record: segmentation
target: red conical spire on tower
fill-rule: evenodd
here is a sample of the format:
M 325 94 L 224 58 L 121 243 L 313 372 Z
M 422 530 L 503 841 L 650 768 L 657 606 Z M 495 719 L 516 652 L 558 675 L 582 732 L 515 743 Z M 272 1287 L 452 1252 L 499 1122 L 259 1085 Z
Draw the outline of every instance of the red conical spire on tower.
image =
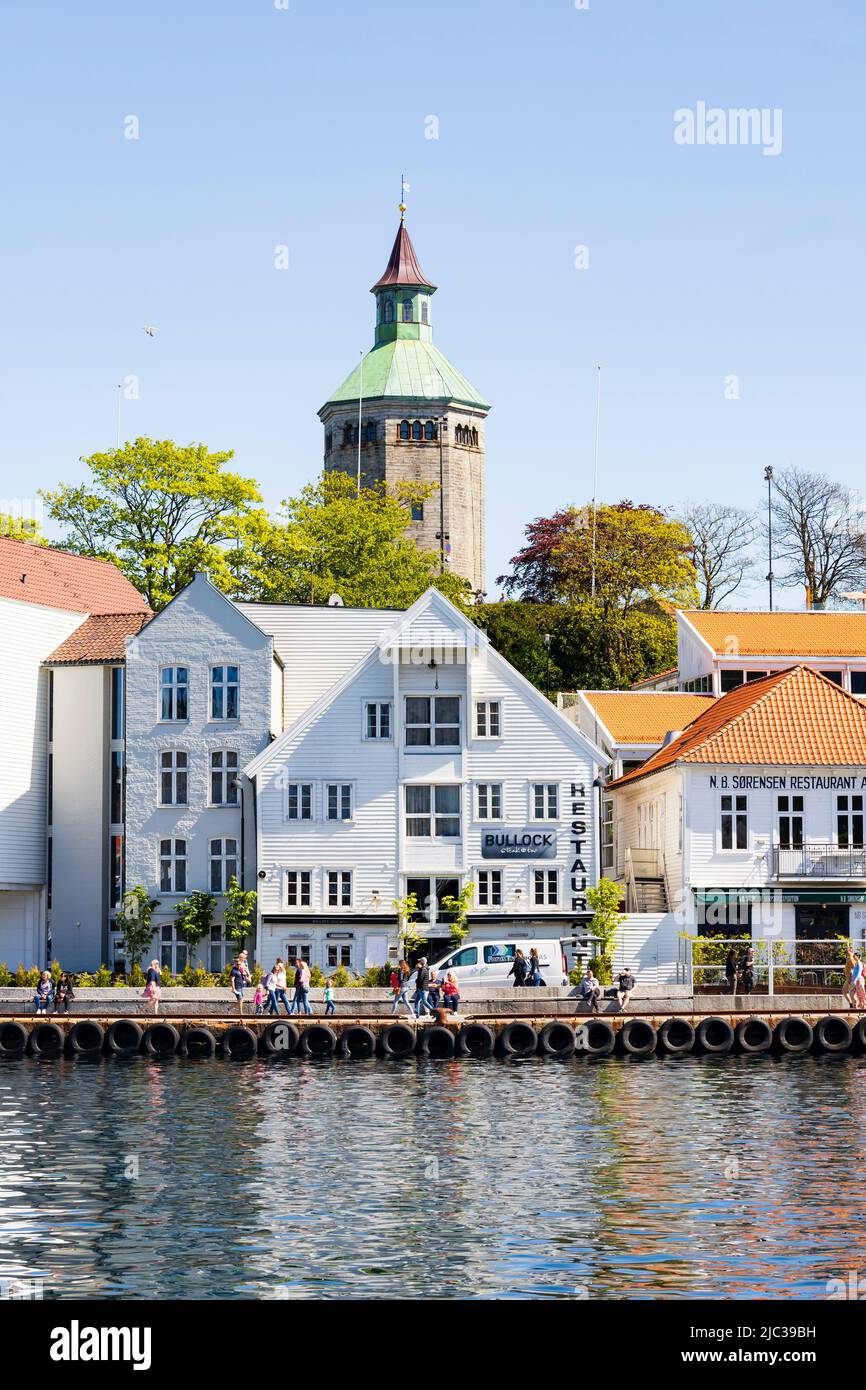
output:
M 436 288 L 425 277 L 419 264 L 415 251 L 402 217 L 385 271 L 373 287 L 371 292 L 392 286 L 402 285 L 420 287 L 424 287 L 432 291 Z

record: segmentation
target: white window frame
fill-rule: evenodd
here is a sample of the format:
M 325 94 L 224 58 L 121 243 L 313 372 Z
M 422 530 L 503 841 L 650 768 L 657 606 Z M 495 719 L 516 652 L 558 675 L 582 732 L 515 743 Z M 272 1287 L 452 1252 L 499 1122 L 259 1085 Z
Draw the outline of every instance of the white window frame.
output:
M 862 792 L 834 793 L 832 810 L 833 818 L 833 842 L 839 849 L 862 849 L 866 841 L 866 797 Z M 842 845 L 839 833 L 839 823 L 844 817 L 847 828 L 847 845 Z M 859 818 L 861 825 L 861 834 L 858 840 L 854 830 L 854 821 Z M 854 806 L 854 800 L 861 802 L 858 810 Z M 839 806 L 844 801 L 844 807 Z
M 405 835 L 408 840 L 424 839 L 429 841 L 453 844 L 461 840 L 463 829 L 463 806 L 462 783 L 413 783 L 404 783 L 403 807 Z M 458 793 L 458 810 L 456 814 L 449 812 L 437 812 L 436 807 L 436 792 L 446 790 L 456 789 Z M 430 809 L 426 811 L 410 812 L 408 808 L 408 791 L 424 788 L 430 792 Z M 455 835 L 447 835 L 437 834 L 437 823 L 441 821 L 458 819 L 458 828 Z M 409 830 L 409 820 L 417 821 L 426 820 L 429 824 L 430 834 L 417 834 Z
M 160 749 L 158 755 L 158 806 L 167 808 L 178 807 L 189 807 L 189 756 L 186 750 L 172 748 L 170 749 Z M 164 799 L 164 780 L 168 776 L 171 792 L 171 799 Z M 182 799 L 179 795 L 179 780 L 183 777 L 185 794 Z M 168 766 L 165 765 L 165 758 L 170 760 Z
M 354 818 L 355 786 L 354 782 L 340 781 L 326 781 L 323 785 L 323 818 L 326 823 L 333 825 L 351 823 Z M 337 813 L 334 817 L 330 814 L 332 789 L 336 791 Z M 348 814 L 344 816 L 343 811 L 346 801 L 348 805 Z
M 159 837 L 157 845 L 158 865 L 157 879 L 160 893 L 171 896 L 188 892 L 188 839 L 184 837 L 175 837 Z M 169 887 L 163 887 L 163 865 L 169 866 Z M 183 884 L 178 887 L 178 868 L 183 865 Z M 177 851 L 179 844 L 183 846 L 182 852 Z M 165 845 L 169 846 L 168 852 L 163 849 Z
M 354 936 L 351 940 L 330 941 L 326 939 L 324 943 L 324 967 L 327 971 L 342 968 L 354 971 L 355 948 L 356 944 Z M 337 958 L 332 962 L 329 958 L 332 951 Z M 345 955 L 349 959 L 344 959 Z
M 802 849 L 806 842 L 806 798 L 800 793 L 781 792 L 775 794 L 775 821 L 776 843 L 779 848 L 794 850 Z M 795 843 L 794 834 L 795 828 L 794 821 L 800 821 L 800 844 Z M 783 846 L 782 837 L 782 823 L 787 821 L 788 843 Z M 799 810 L 795 808 L 795 802 L 799 802 Z M 785 809 L 780 803 L 785 802 Z
M 477 869 L 476 874 L 476 887 L 477 907 L 481 910 L 498 910 L 502 908 L 504 899 L 504 875 L 502 869 Z M 483 901 L 482 892 L 486 893 L 487 901 Z M 498 895 L 498 901 L 493 901 L 494 895 Z
M 324 904 L 328 911 L 346 911 L 351 910 L 354 904 L 354 871 L 350 869 L 336 869 L 330 868 L 323 870 L 324 880 L 325 900 Z M 335 886 L 337 901 L 331 902 L 331 881 L 332 877 L 336 879 Z M 348 880 L 348 901 L 344 901 L 346 882 Z
M 601 868 L 613 870 L 616 865 L 616 836 L 615 803 L 614 798 L 602 796 L 602 815 L 600 840 L 601 852 Z M 609 830 L 609 839 L 606 835 Z
M 477 782 L 475 788 L 475 805 L 476 819 L 480 822 L 502 822 L 504 818 L 504 790 L 502 782 Z M 493 805 L 498 796 L 498 813 L 494 813 Z
M 231 877 L 236 876 L 240 882 L 240 861 L 238 836 L 221 836 L 211 838 L 208 843 L 208 892 L 221 896 L 227 893 Z M 219 887 L 214 884 L 213 869 L 215 865 L 219 865 Z M 219 851 L 215 854 L 213 846 L 219 846 Z M 234 845 L 234 850 L 229 850 L 229 845 Z M 234 868 L 230 871 L 230 864 L 234 864 Z
M 463 702 L 461 692 L 435 691 L 410 692 L 403 693 L 403 747 L 406 752 L 412 754 L 459 752 L 462 746 L 462 728 Z M 430 716 L 428 722 L 417 722 L 410 724 L 407 717 L 408 704 L 409 700 L 427 700 L 430 705 Z M 450 721 L 439 723 L 436 719 L 436 701 L 445 699 L 458 701 L 457 723 Z M 430 743 L 408 743 L 409 729 L 426 729 L 429 733 Z M 436 743 L 436 730 L 456 729 L 457 733 L 456 743 Z
M 474 712 L 475 724 L 474 735 L 476 739 L 491 740 L 498 740 L 503 737 L 502 728 L 502 700 L 498 699 L 483 699 L 474 701 Z M 493 714 L 495 709 L 496 732 L 492 732 Z
M 311 781 L 291 781 L 286 784 L 284 795 L 284 820 L 290 823 L 309 824 L 316 820 L 316 810 L 315 783 Z M 310 813 L 308 817 L 300 814 L 290 815 L 290 804 L 292 791 L 297 790 L 298 811 L 302 810 L 302 792 L 303 788 L 309 788 Z
M 209 722 L 237 724 L 240 717 L 240 665 L 236 662 L 215 663 L 210 668 L 209 707 Z M 227 714 L 230 690 L 235 690 L 235 699 L 236 713 L 232 715 Z M 214 695 L 218 690 L 221 695 L 223 714 L 214 713 Z M 233 670 L 237 673 L 235 678 L 230 678 L 228 673 Z M 218 671 L 225 673 L 218 680 L 216 676 Z
M 286 908 L 298 911 L 311 911 L 315 908 L 314 899 L 314 874 L 311 869 L 293 867 L 284 870 L 284 901 Z M 297 881 L 295 885 L 297 899 L 296 903 L 291 901 L 291 889 L 293 876 Z M 302 902 L 305 885 L 307 890 L 308 902 Z M 306 877 L 306 885 L 301 881 Z
M 744 854 L 748 852 L 750 840 L 750 829 L 749 798 L 746 793 L 722 791 L 719 794 L 718 811 L 718 852 L 725 854 Z M 737 846 L 735 842 L 729 847 L 723 847 L 723 819 L 726 814 L 730 814 L 732 818 L 732 839 L 736 842 L 736 823 L 737 817 L 740 812 L 737 804 L 738 800 L 745 802 L 746 832 L 746 842 L 744 846 Z M 731 800 L 731 808 L 730 812 L 725 811 L 724 805 L 725 800 Z
M 558 822 L 561 817 L 561 809 L 562 803 L 561 786 L 558 781 L 545 780 L 529 783 L 529 817 L 532 822 L 543 823 Z M 543 806 L 545 814 L 538 816 L 537 811 L 537 791 L 541 787 Z M 551 790 L 555 797 L 555 812 L 550 814 Z
M 559 869 L 552 869 L 536 865 L 531 869 L 532 889 L 532 909 L 541 908 L 560 907 L 562 902 L 561 879 L 561 873 Z M 538 875 L 543 875 L 542 890 L 542 895 L 539 899 L 538 891 L 539 886 Z M 551 898 L 551 887 L 555 896 Z
M 223 747 L 210 750 L 208 765 L 208 785 L 209 807 L 235 809 L 240 806 L 240 787 L 234 784 L 240 773 L 240 756 L 237 748 Z M 226 799 L 231 790 L 236 795 L 234 800 L 225 799 L 217 800 L 213 798 L 214 778 L 219 777 Z M 224 761 L 222 767 L 214 768 L 214 758 L 220 758 Z M 231 769 L 227 764 L 227 759 L 232 756 L 235 760 L 235 766 Z
M 159 674 L 158 707 L 158 722 L 166 724 L 188 723 L 189 718 L 190 688 L 189 674 L 191 669 L 186 665 L 167 665 L 160 667 Z M 185 696 L 186 712 L 182 717 L 177 714 L 179 692 L 184 691 Z M 171 714 L 163 713 L 164 704 L 163 693 L 169 693 Z M 177 673 L 181 671 L 185 673 L 184 681 L 179 681 Z M 171 673 L 171 678 L 168 682 L 164 679 L 167 673 Z
M 393 701 L 389 699 L 365 699 L 361 705 L 362 737 L 363 741 L 388 742 L 393 742 L 394 732 L 393 707 Z M 375 712 L 375 733 L 369 733 L 369 712 L 373 708 Z M 383 711 L 387 711 L 388 733 L 381 733 Z

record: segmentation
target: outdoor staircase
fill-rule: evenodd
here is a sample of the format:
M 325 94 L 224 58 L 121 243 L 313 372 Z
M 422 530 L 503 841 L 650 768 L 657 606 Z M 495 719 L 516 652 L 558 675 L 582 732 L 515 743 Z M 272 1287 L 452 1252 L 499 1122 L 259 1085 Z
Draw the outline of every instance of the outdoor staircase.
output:
M 641 913 L 667 913 L 669 908 L 664 878 L 660 877 L 634 878 L 634 893 L 637 911 Z

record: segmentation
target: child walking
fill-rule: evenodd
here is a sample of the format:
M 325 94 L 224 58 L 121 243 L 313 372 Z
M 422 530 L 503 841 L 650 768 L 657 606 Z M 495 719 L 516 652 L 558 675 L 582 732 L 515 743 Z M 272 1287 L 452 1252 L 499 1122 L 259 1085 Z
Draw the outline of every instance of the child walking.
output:
M 263 1015 L 266 996 L 266 991 L 263 979 L 257 984 L 254 997 L 255 1013 L 258 1016 Z
M 329 979 L 325 984 L 323 997 L 325 1004 L 325 1016 L 332 1015 L 335 1013 L 334 991 Z

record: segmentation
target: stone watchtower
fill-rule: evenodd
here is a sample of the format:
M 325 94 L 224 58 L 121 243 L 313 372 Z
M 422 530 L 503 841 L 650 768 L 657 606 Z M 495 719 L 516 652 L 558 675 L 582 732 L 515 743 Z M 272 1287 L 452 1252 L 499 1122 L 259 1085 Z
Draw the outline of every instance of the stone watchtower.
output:
M 431 299 L 436 287 L 424 277 L 402 217 L 386 269 L 371 291 L 376 297 L 375 345 L 318 412 L 325 430 L 325 468 L 357 475 L 359 463 L 358 429 L 360 413 L 360 468 L 362 485 L 382 481 L 391 484 L 403 481 L 435 485 L 436 491 L 414 512 L 409 533 L 420 547 L 440 553 L 440 475 L 443 481 L 446 567 L 469 580 L 474 590 L 485 588 L 485 464 L 484 425 L 490 406 L 432 343 Z

